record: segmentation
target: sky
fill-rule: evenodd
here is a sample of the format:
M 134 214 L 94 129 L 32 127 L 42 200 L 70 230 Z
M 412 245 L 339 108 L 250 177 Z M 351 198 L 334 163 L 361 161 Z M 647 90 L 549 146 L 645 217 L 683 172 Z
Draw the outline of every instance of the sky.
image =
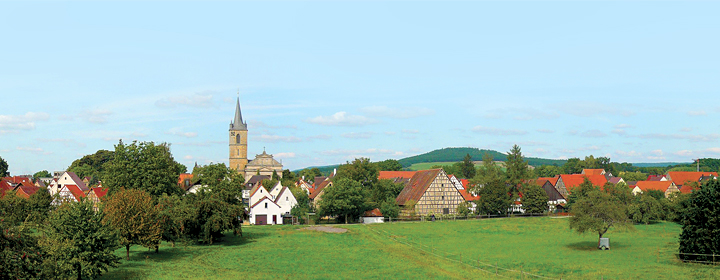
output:
M 402 158 L 446 147 L 475 147 L 506 152 L 517 143 L 525 156 L 559 159 L 605 155 L 618 162 L 690 162 L 693 158 L 720 157 L 720 16 L 720 2 L 626 1 L 498 1 L 409 1 L 323 2 L 319 1 L 123 2 L 11 2 L 1 1 L 0 14 L 0 156 L 7 161 L 12 175 L 65 170 L 73 161 L 101 149 L 112 150 L 119 140 L 169 143 L 175 160 L 188 166 L 229 162 L 228 130 L 238 96 L 249 131 L 248 153 L 251 159 L 265 150 L 292 170 L 308 167 L 344 163 L 358 157 L 368 157 L 373 161 Z

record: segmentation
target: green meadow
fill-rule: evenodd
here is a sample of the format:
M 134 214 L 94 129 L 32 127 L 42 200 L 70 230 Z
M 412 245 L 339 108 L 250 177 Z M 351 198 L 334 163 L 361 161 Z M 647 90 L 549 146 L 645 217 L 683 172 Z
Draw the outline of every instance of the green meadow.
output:
M 677 249 L 677 238 L 681 230 L 679 225 L 672 223 L 660 223 L 635 226 L 635 231 L 611 231 L 606 235 L 611 241 L 611 251 L 596 250 L 597 235 L 578 235 L 568 229 L 567 219 L 561 218 L 541 217 L 451 221 L 392 223 L 369 225 L 337 225 L 349 230 L 343 234 L 301 230 L 302 226 L 243 226 L 244 237 L 237 237 L 227 233 L 225 241 L 210 245 L 178 245 L 174 248 L 164 243 L 158 255 L 139 246 L 132 247 L 130 262 L 123 260 L 120 267 L 112 269 L 102 279 L 329 279 L 497 279 L 501 278 L 526 279 L 720 279 L 720 268 L 706 265 L 681 263 L 676 260 L 673 254 Z M 117 254 L 124 257 L 124 251 L 118 250 Z

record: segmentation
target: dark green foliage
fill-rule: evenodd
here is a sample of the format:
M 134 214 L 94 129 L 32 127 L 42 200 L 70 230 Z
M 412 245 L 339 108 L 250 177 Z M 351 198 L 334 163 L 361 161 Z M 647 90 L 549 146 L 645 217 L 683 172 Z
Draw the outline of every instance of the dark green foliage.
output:
M 320 169 L 313 167 L 315 168 L 310 168 L 304 169 L 298 172 L 298 176 L 302 178 L 304 177 L 306 181 L 312 181 L 316 177 L 322 176 Z
M 611 194 L 607 192 L 597 189 L 592 189 L 588 192 L 583 194 L 576 202 L 571 210 L 571 215 L 569 223 L 570 229 L 574 229 L 579 233 L 592 232 L 597 233 L 600 239 L 611 227 L 619 227 L 632 229 L 631 224 L 627 216 L 627 207 Z
M 471 209 L 470 211 L 471 204 L 468 202 L 466 201 L 459 204 L 458 205 L 456 210 L 457 214 L 457 215 L 466 217 L 471 215 L 472 213 Z
M 468 154 L 474 158 L 481 158 L 486 154 L 490 155 L 493 158 L 504 160 L 507 155 L 493 150 L 488 150 L 473 148 L 445 148 L 436 150 L 423 154 L 398 160 L 403 167 L 408 167 L 415 163 L 432 162 L 457 162 L 462 160 L 464 156 Z M 558 160 L 535 158 L 526 158 L 526 159 L 530 165 L 536 166 L 545 165 L 561 165 L 565 163 L 565 160 Z
M 513 200 L 510 193 L 510 189 L 506 183 L 506 178 L 502 171 L 493 161 L 491 156 L 486 154 L 483 158 L 483 164 L 479 169 L 475 178 L 471 180 L 471 184 L 475 186 L 475 190 L 470 190 L 478 193 L 480 198 L 477 202 L 476 212 L 479 214 L 492 214 L 490 215 L 506 214 Z
M 388 198 L 387 200 L 381 203 L 379 208 L 384 217 L 396 218 L 398 217 L 400 212 L 400 208 L 398 204 L 396 202 L 394 198 Z
M 547 165 L 543 165 L 534 169 L 534 174 L 538 177 L 554 177 L 563 173 L 562 168 L 558 167 L 559 166 Z
M 522 205 L 526 213 L 543 213 L 549 210 L 547 193 L 545 191 L 542 187 L 536 184 L 532 183 L 530 184 L 524 184 L 522 187 L 522 191 L 523 195 L 521 199 Z
M 379 180 L 375 183 L 371 185 L 367 188 L 369 201 L 368 202 L 370 208 L 380 208 L 382 203 L 391 200 L 394 202 L 396 197 L 400 194 L 404 187 L 404 185 L 399 183 L 398 184 L 394 183 L 390 180 L 385 179 L 383 180 Z M 384 214 L 386 212 L 381 212 Z
M 466 154 L 466 155 L 461 163 L 460 168 L 460 176 L 462 176 L 462 178 L 474 178 L 476 174 L 476 171 L 474 163 L 472 160 L 472 157 L 468 154 Z
M 628 182 L 635 181 L 643 181 L 647 180 L 649 174 L 640 172 L 641 171 L 629 172 L 621 171 L 618 175 L 618 177 L 621 177 L 624 181 Z
M 92 178 L 90 185 L 96 184 L 98 180 L 103 180 L 104 173 L 105 169 L 104 164 L 113 159 L 114 157 L 114 152 L 106 150 L 98 150 L 96 153 L 84 156 L 81 158 L 76 160 L 68 167 L 68 171 L 75 172 L 81 179 L 87 176 Z
M 10 174 L 8 171 L 9 166 L 7 162 L 1 156 L 0 159 L 0 177 L 3 177 L 10 176 Z
M 366 203 L 368 195 L 366 190 L 360 182 L 344 177 L 333 180 L 333 185 L 325 189 L 322 198 L 319 203 L 318 208 L 320 216 L 336 216 L 339 220 L 343 220 L 347 223 L 351 220 L 355 220 L 361 216 L 369 208 Z
M 186 240 L 185 235 L 185 222 L 188 221 L 193 214 L 189 212 L 189 208 L 185 207 L 183 198 L 177 195 L 169 196 L 167 194 L 163 194 L 158 199 L 158 203 L 156 206 L 158 210 L 158 219 L 162 228 L 162 240 L 173 243 L 173 247 L 176 242 Z
M 370 162 L 369 158 L 355 158 L 352 163 L 348 162 L 342 165 L 338 168 L 338 172 L 335 178 L 345 178 L 356 181 L 360 183 L 365 187 L 368 187 L 378 181 L 379 172 L 376 165 Z
M 228 168 L 224 163 L 218 163 L 216 164 L 211 164 L 203 166 L 195 166 L 193 170 L 193 179 L 195 184 L 208 185 L 212 185 L 216 184 L 222 180 L 229 179 L 235 181 L 245 181 L 242 175 L 233 169 Z
M 8 204 L 4 203 L 0 206 L 0 279 L 34 279 L 40 275 L 43 253 L 39 247 L 37 238 L 32 234 L 27 224 L 18 224 L 17 222 L 9 220 L 9 217 L 16 215 L 8 212 L 14 210 L 7 208 Z M 9 196 L 7 195 L 2 199 L 4 200 Z
M 693 255 L 694 254 L 720 254 L 720 181 L 716 180 L 710 180 L 703 185 L 700 190 L 695 191 L 691 194 L 687 209 L 684 213 L 682 220 L 682 232 L 680 236 L 679 244 L 680 258 L 686 261 L 713 261 L 713 256 Z
M 297 182 L 298 178 L 297 179 L 296 174 L 287 169 L 282 171 L 282 185 L 287 187 L 294 186 L 295 182 Z
M 307 213 L 313 212 L 312 205 L 309 199 L 308 193 L 301 189 L 296 187 L 290 187 L 290 189 L 297 202 L 297 204 L 291 209 L 290 214 L 294 216 L 299 218 L 302 223 L 307 223 Z
M 646 195 L 648 195 L 656 199 L 656 200 L 660 200 L 665 198 L 665 192 L 660 190 L 649 190 L 644 193 Z
M 586 176 L 583 182 L 579 186 L 572 190 L 568 196 L 567 205 L 567 209 L 572 209 L 575 202 L 582 198 L 587 196 L 591 192 L 599 189 L 599 186 L 594 186 L 590 180 Z
M 37 180 L 40 178 L 48 178 L 53 176 L 46 170 L 41 170 L 43 171 L 39 171 L 33 174 L 33 180 Z
M 119 248 L 118 237 L 114 231 L 102 223 L 103 216 L 102 212 L 94 212 L 92 202 L 84 200 L 77 203 L 66 203 L 50 214 L 47 225 L 43 230 L 44 236 L 39 243 L 46 253 L 43 270 L 46 275 L 58 278 L 96 278 L 100 276 L 110 268 L 118 266 L 120 258 L 113 253 Z
M 120 244 L 126 248 L 126 256 L 129 261 L 129 253 L 131 245 L 140 245 L 149 248 L 158 248 L 162 236 L 163 230 L 159 217 L 159 209 L 155 207 L 151 196 L 146 191 L 131 189 L 121 189 L 106 200 L 103 205 L 103 211 L 105 215 L 103 222 L 116 230 L 118 233 Z
M 158 197 L 163 194 L 178 194 L 182 191 L 177 185 L 178 176 L 182 171 L 184 166 L 175 162 L 170 152 L 169 145 L 165 144 L 156 145 L 152 142 L 144 142 L 138 143 L 134 140 L 132 144 L 126 145 L 121 141 L 115 147 L 113 159 L 107 162 L 102 166 L 105 168 L 103 180 L 103 185 L 109 188 L 108 196 L 116 192 L 121 188 L 132 189 L 140 189 L 150 193 L 153 197 Z
M 710 158 L 701 158 L 700 161 L 700 171 L 707 172 L 716 172 L 720 171 L 720 159 Z M 687 168 L 682 171 L 697 171 L 697 163 L 688 163 L 686 164 L 680 164 L 668 167 L 671 168 Z M 681 171 L 680 169 L 676 171 Z
M 630 205 L 628 209 L 629 216 L 633 222 L 647 224 L 651 221 L 656 221 L 662 219 L 664 215 L 662 205 L 656 198 L 646 193 L 637 196 L 635 202 Z
M 390 159 L 388 159 L 383 161 L 377 162 L 375 163 L 379 171 L 398 171 L 402 170 L 403 167 L 398 160 Z
M 507 156 L 506 166 L 506 170 L 507 181 L 510 186 L 513 193 L 517 195 L 518 187 L 525 181 L 530 178 L 530 173 L 528 167 L 527 161 L 525 161 L 521 151 L 521 149 L 518 145 L 514 145 L 511 149 Z
M 563 174 L 579 174 L 581 173 L 583 168 L 579 158 L 569 158 L 562 167 Z
M 47 190 L 48 189 L 41 188 L 27 199 L 20 197 L 18 197 L 14 191 L 7 192 L 5 196 L 0 199 L 0 209 L 3 209 L 3 213 L 0 219 L 11 225 L 19 225 L 24 222 L 28 222 L 32 224 L 41 224 L 46 220 L 51 208 L 52 198 Z

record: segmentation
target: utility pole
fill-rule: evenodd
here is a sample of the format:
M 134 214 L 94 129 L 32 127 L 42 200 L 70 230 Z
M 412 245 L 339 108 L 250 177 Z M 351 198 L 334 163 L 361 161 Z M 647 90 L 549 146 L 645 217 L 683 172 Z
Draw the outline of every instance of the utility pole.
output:
M 696 171 L 699 172 L 699 169 L 700 159 L 692 159 L 697 163 L 697 167 Z

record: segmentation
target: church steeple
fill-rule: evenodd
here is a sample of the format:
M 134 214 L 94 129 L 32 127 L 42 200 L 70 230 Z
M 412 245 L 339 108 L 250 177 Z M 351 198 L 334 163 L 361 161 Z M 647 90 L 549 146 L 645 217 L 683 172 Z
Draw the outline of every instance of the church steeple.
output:
M 239 100 L 239 96 L 237 99 L 235 115 L 233 122 L 230 125 L 230 129 L 233 130 L 247 130 L 247 124 L 243 122 L 241 110 Z

